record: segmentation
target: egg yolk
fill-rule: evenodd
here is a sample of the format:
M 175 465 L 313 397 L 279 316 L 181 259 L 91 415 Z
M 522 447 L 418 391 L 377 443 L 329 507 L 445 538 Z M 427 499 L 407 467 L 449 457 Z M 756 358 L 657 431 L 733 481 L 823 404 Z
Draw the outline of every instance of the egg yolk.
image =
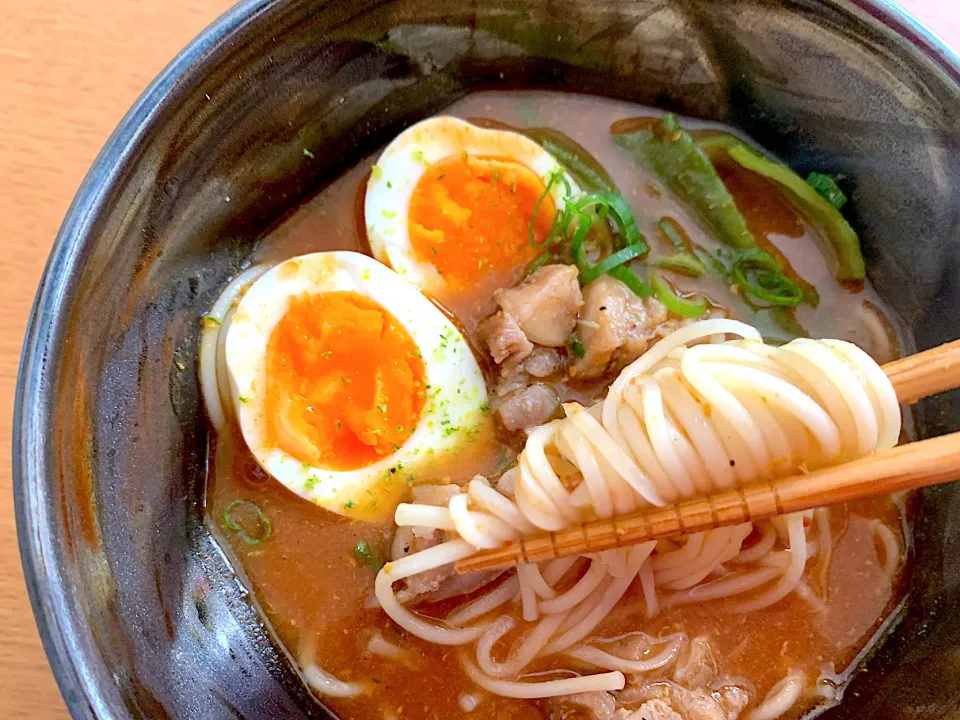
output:
M 284 317 L 278 322 L 269 339 L 266 356 L 267 389 L 265 407 L 269 443 L 302 462 L 327 470 L 349 470 L 367 466 L 399 449 L 415 428 L 425 399 L 424 366 L 417 346 L 402 325 L 382 306 L 354 292 L 331 292 L 294 297 Z
M 545 184 L 526 166 L 505 159 L 465 156 L 446 159 L 430 166 L 419 180 L 409 203 L 408 222 L 411 245 L 420 259 L 433 265 L 453 289 L 469 287 L 488 277 L 497 278 L 515 271 L 535 258 L 542 252 L 529 243 L 529 231 L 538 199 L 544 194 Z M 543 242 L 554 219 L 555 207 L 552 197 L 546 195 L 540 204 L 534 226 L 534 239 Z

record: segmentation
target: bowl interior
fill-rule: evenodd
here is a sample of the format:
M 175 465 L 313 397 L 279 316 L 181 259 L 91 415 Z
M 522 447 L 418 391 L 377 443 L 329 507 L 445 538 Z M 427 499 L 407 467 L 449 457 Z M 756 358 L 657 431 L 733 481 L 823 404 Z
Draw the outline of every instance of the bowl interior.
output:
M 327 3 L 257 0 L 239 6 L 178 59 L 132 112 L 98 161 L 66 221 L 39 294 L 22 365 L 16 426 L 17 500 L 24 561 L 37 615 L 62 690 L 75 717 L 221 718 L 324 717 L 324 710 L 305 692 L 286 655 L 272 640 L 241 580 L 211 539 L 202 521 L 206 432 L 195 371 L 200 317 L 253 250 L 260 236 L 303 200 L 410 124 L 478 87 L 540 87 L 607 95 L 738 126 L 799 170 L 844 171 L 854 185 L 849 216 L 862 235 L 871 279 L 907 323 L 921 349 L 960 336 L 960 204 L 960 69 L 933 59 L 895 32 L 896 19 L 871 2 L 730 0 L 611 0 L 607 2 L 523 0 L 481 5 L 453 0 L 400 0 Z M 953 716 L 960 673 L 960 490 L 948 487 L 924 493 L 916 529 L 916 568 L 904 617 L 829 717 L 931 718 Z M 922 435 L 958 429 L 960 395 L 953 393 L 924 402 L 919 410 Z

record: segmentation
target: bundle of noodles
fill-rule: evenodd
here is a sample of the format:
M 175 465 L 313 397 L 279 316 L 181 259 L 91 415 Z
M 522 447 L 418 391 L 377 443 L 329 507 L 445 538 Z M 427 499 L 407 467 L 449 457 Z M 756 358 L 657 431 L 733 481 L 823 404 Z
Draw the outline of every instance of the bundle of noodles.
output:
M 769 522 L 751 523 L 574 558 L 524 565 L 490 592 L 459 607 L 440 623 L 416 614 L 399 601 L 393 584 L 475 553 L 539 531 L 555 531 L 587 521 L 801 471 L 848 461 L 897 444 L 901 419 L 895 393 L 882 369 L 864 352 L 846 341 L 797 339 L 782 347 L 765 346 L 755 328 L 732 320 L 712 319 L 684 327 L 661 341 L 621 373 L 602 402 L 587 409 L 573 402 L 565 405 L 566 417 L 532 430 L 513 474 L 513 496 L 477 476 L 443 508 L 420 504 L 400 504 L 395 515 L 396 525 L 445 530 L 448 541 L 386 564 L 376 578 L 376 596 L 384 610 L 402 627 L 429 642 L 474 647 L 473 658 L 461 653 L 466 671 L 480 687 L 504 696 L 534 698 L 624 687 L 624 673 L 643 673 L 649 663 L 617 657 L 589 644 L 590 636 L 636 581 L 642 589 L 647 617 L 657 614 L 660 607 L 725 599 L 733 611 L 746 612 L 770 606 L 792 592 L 816 600 L 802 578 L 808 559 L 830 550 L 829 524 L 798 513 Z M 517 681 L 524 668 L 536 659 L 555 654 L 573 656 L 577 666 L 606 672 L 544 681 Z M 517 638 L 504 661 L 492 657 L 498 640 L 513 632 Z M 522 603 L 522 628 L 510 614 L 495 614 L 513 600 Z M 742 338 L 721 343 L 703 343 L 717 334 Z M 808 523 L 819 535 L 808 541 Z M 795 679 L 783 685 L 793 694 Z

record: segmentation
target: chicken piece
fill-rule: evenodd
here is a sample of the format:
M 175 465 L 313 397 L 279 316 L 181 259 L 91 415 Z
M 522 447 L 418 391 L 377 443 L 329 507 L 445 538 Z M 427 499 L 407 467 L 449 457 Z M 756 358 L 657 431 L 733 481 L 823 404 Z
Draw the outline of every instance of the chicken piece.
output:
M 596 377 L 611 369 L 625 365 L 639 357 L 648 348 L 648 341 L 654 336 L 656 327 L 666 320 L 666 310 L 662 303 L 652 298 L 644 301 L 617 279 L 604 275 L 586 287 L 583 306 L 580 316 L 580 339 L 585 355 L 575 363 L 576 374 L 581 376 Z
M 501 367 L 501 374 L 506 377 L 516 373 L 521 363 L 533 352 L 534 346 L 520 328 L 514 319 L 506 316 L 502 313 L 498 313 L 481 322 L 478 326 L 477 331 L 479 336 L 486 344 L 495 363 Z
M 522 389 L 516 390 L 502 398 L 494 401 L 495 408 L 504 427 L 508 430 L 514 431 L 533 427 L 543 424 L 553 415 L 559 405 L 559 401 L 555 393 L 543 385 L 535 384 Z
M 531 376 L 538 378 L 543 378 L 552 374 L 561 367 L 563 361 L 560 355 L 557 351 L 550 348 L 542 347 L 535 347 L 533 351 L 522 364 L 522 369 Z
M 654 699 L 643 703 L 636 711 L 624 711 L 623 716 L 615 716 L 615 720 L 684 720 L 684 718 L 671 708 L 669 704 L 659 699 Z
M 750 693 L 745 689 L 736 685 L 727 685 L 712 693 L 713 697 L 717 700 L 726 713 L 727 720 L 736 720 L 749 703 L 751 699 Z
M 578 281 L 578 269 L 572 265 L 547 265 L 537 270 L 516 287 L 498 290 L 495 295 L 505 317 L 513 319 L 528 339 L 535 344 L 550 347 L 564 346 L 574 329 L 583 300 Z
M 658 681 L 628 688 L 619 693 L 617 702 L 629 705 L 636 703 L 647 703 L 657 700 L 666 705 L 684 720 L 736 720 L 735 716 L 731 718 L 715 697 L 703 690 L 691 690 L 668 681 Z M 639 720 L 639 718 L 632 717 L 628 720 Z
M 680 655 L 678 659 L 672 675 L 674 681 L 678 684 L 689 689 L 706 688 L 717 678 L 718 668 L 707 638 L 699 637 L 693 639 Z
M 614 697 L 610 693 L 602 691 L 594 691 L 562 696 L 558 696 L 548 699 L 545 704 L 550 718 L 558 720 L 614 720 L 616 708 Z
M 505 471 L 497 481 L 495 485 L 496 490 L 506 497 L 513 498 L 515 493 L 514 490 L 514 486 L 516 478 L 519 469 L 515 466 Z

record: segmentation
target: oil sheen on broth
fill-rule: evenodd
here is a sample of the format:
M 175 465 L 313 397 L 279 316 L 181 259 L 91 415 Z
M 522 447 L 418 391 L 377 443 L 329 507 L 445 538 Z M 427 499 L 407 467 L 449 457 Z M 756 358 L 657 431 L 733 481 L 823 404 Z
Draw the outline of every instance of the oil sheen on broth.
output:
M 550 717 L 550 709 L 542 701 L 507 698 L 479 691 L 462 670 L 456 648 L 428 643 L 400 629 L 371 599 L 375 573 L 354 551 L 362 542 L 379 556 L 388 557 L 393 522 L 359 522 L 316 507 L 273 480 L 250 454 L 235 423 L 211 439 L 211 463 L 206 502 L 208 522 L 241 570 L 264 616 L 294 659 L 315 658 L 340 681 L 366 683 L 370 691 L 356 698 L 322 698 L 322 702 L 343 718 L 444 718 L 465 716 L 463 697 L 482 697 L 474 716 L 488 718 Z M 800 668 L 812 679 L 831 666 L 841 674 L 865 648 L 901 600 L 910 540 L 906 500 L 874 499 L 832 509 L 828 516 L 810 519 L 828 525 L 832 550 L 807 564 L 804 576 L 807 595 L 795 592 L 774 605 L 751 613 L 729 613 L 726 600 L 662 609 L 653 619 L 645 616 L 642 592 L 633 586 L 592 636 L 609 638 L 635 630 L 659 637 L 682 631 L 689 637 L 707 637 L 722 676 L 749 679 L 757 702 L 791 669 Z M 726 279 L 708 271 L 700 277 L 671 276 L 678 293 L 701 292 L 732 317 L 756 326 L 768 341 L 785 342 L 798 333 L 854 341 L 882 364 L 910 350 L 910 340 L 867 281 L 855 289 L 837 282 L 823 235 L 800 214 L 773 183 L 730 162 L 715 158 L 718 170 L 762 248 L 774 256 L 802 288 L 816 288 L 818 305 L 800 304 L 791 314 L 750 308 Z M 485 92 L 470 95 L 444 112 L 448 115 L 518 127 L 550 127 L 580 143 L 602 164 L 631 208 L 642 233 L 654 245 L 665 242 L 656 219 L 670 217 L 693 245 L 709 250 L 719 244 L 694 213 L 616 143 L 606 128 L 623 119 L 658 115 L 651 109 L 584 96 L 541 92 Z M 265 237 L 256 250 L 254 263 L 274 263 L 308 252 L 343 249 L 370 253 L 362 212 L 364 189 L 376 157 L 371 157 L 329 185 Z M 417 483 L 449 479 L 463 484 L 477 473 L 494 479 L 515 462 L 524 434 L 500 429 L 487 442 L 465 443 L 435 463 L 435 477 L 416 477 Z M 477 326 L 497 308 L 491 292 L 463 291 L 443 303 L 475 350 L 491 386 L 498 372 L 486 354 Z M 271 524 L 268 541 L 251 544 L 224 522 L 225 513 L 238 499 L 254 503 Z M 564 399 L 589 404 L 603 397 L 612 375 L 593 378 L 550 377 L 548 384 Z M 401 662 L 368 652 L 366 641 L 374 631 L 406 651 Z M 876 530 L 878 523 L 892 531 L 899 552 L 893 567 L 887 566 Z M 808 691 L 784 717 L 799 717 L 824 699 Z M 506 287 L 520 281 L 530 257 L 524 257 L 497 282 Z M 442 619 L 452 606 L 444 601 L 418 606 L 419 613 Z M 553 668 L 548 659 L 527 667 L 528 674 Z M 686 128 L 708 134 L 714 127 L 683 122 Z

